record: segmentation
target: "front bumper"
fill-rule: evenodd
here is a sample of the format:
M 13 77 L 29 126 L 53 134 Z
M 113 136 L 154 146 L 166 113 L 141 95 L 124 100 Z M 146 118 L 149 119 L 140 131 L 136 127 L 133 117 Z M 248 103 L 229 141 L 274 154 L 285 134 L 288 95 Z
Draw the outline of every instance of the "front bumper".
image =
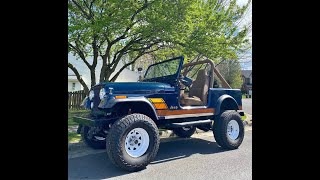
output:
M 89 118 L 85 117 L 78 116 L 74 116 L 73 119 L 73 121 L 78 123 L 82 125 L 89 126 L 95 126 L 95 122 L 94 119 Z
M 79 123 L 79 124 L 92 127 L 97 126 L 99 127 L 104 126 L 108 124 L 114 120 L 115 120 L 115 118 L 111 118 L 106 116 L 99 117 L 95 116 L 93 116 L 89 113 L 85 114 L 77 115 L 73 116 L 73 121 Z

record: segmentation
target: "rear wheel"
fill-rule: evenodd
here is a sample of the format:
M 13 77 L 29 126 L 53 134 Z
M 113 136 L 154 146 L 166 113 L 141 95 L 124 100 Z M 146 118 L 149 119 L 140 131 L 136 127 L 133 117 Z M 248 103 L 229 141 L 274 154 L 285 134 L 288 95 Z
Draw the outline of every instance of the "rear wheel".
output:
M 240 116 L 238 112 L 234 111 L 229 111 L 229 110 L 224 112 L 214 121 L 213 130 L 214 135 L 215 139 L 219 146 L 226 149 L 237 149 L 241 144 L 243 140 L 244 136 L 244 126 Z
M 105 149 L 106 147 L 106 138 L 102 135 L 98 133 L 97 132 L 95 128 L 97 127 L 95 127 L 83 126 L 81 131 L 81 135 L 82 139 L 83 140 L 85 144 L 94 149 Z
M 138 171 L 144 169 L 153 159 L 156 155 L 158 151 L 160 141 L 159 138 L 158 129 L 156 125 L 151 118 L 145 115 L 136 113 L 125 116 L 114 123 L 111 128 L 106 141 L 107 145 L 107 153 L 112 163 L 116 166 L 128 171 Z
M 194 133 L 196 129 L 196 127 L 183 127 L 181 128 L 177 128 L 173 129 L 173 132 L 178 136 L 182 138 L 187 138 L 191 137 Z

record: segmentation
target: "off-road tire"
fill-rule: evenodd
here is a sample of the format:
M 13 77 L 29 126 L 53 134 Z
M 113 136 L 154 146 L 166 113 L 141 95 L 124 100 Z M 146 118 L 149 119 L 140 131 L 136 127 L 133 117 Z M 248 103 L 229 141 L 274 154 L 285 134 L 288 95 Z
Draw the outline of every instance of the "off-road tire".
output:
M 241 144 L 243 140 L 244 136 L 244 126 L 240 116 L 238 112 L 230 110 L 226 111 L 225 111 L 220 115 L 217 118 L 214 122 L 213 127 L 213 133 L 216 141 L 218 145 L 225 149 L 231 150 L 233 149 L 237 149 Z M 231 120 L 235 120 L 238 123 L 239 127 L 239 133 L 238 137 L 234 140 L 230 139 L 227 134 L 227 128 L 228 124 Z
M 91 138 L 93 139 L 89 139 L 88 136 L 88 132 L 90 129 L 90 127 L 88 126 L 83 126 L 81 132 L 81 136 L 84 143 L 88 146 L 94 149 L 105 149 L 106 147 L 106 140 L 99 140 L 93 137 Z
M 196 127 L 187 127 L 191 129 L 187 130 L 186 130 L 182 128 L 177 128 L 173 129 L 174 134 L 175 134 L 179 137 L 184 138 L 188 138 L 192 136 L 196 130 Z
M 134 114 L 127 115 L 122 118 L 118 120 L 113 124 L 107 137 L 106 144 L 107 148 L 107 153 L 110 160 L 114 165 L 127 171 L 139 171 L 143 169 L 153 160 L 156 155 L 158 151 L 160 142 L 158 129 L 156 125 L 152 119 L 145 115 L 136 113 Z M 142 128 L 148 133 L 149 137 L 149 144 L 148 148 L 144 154 L 139 157 L 132 157 L 126 152 L 125 147 L 125 139 L 128 133 L 135 128 Z

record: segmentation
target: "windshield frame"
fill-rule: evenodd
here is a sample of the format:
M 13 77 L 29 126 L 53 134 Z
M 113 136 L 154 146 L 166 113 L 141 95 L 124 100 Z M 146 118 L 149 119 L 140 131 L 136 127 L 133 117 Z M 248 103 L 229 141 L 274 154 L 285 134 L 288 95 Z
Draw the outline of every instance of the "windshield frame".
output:
M 156 81 L 160 79 L 168 78 L 172 79 L 174 78 L 176 80 L 178 78 L 183 64 L 184 58 L 183 56 L 178 56 L 180 57 L 177 57 L 166 60 L 150 65 L 147 69 L 144 75 L 144 77 L 143 81 Z M 176 73 L 174 74 L 153 78 L 146 79 L 146 76 L 150 69 L 150 68 L 159 64 L 165 63 L 171 61 L 175 60 L 179 59 L 180 59 L 179 65 Z
M 153 64 L 150 65 L 146 71 L 143 77 L 144 79 L 145 80 L 156 79 L 165 77 L 170 76 L 175 76 L 177 79 L 178 77 L 182 67 L 183 61 L 184 60 L 183 56 L 178 56 L 180 57 L 176 57 L 171 59 L 166 60 Z M 179 66 L 176 73 L 170 75 L 164 76 L 159 77 L 151 78 L 146 79 L 146 75 L 147 75 L 151 67 L 155 66 L 159 64 L 162 64 L 167 62 L 177 60 L 175 59 L 180 59 Z

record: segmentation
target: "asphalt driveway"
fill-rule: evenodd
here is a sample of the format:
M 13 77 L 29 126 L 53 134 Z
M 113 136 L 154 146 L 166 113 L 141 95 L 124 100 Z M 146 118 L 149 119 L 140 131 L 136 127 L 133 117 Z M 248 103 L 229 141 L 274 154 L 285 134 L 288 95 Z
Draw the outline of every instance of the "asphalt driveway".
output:
M 179 138 L 167 141 L 161 142 L 159 150 L 155 160 L 148 165 L 147 168 L 139 172 L 130 173 L 117 168 L 109 161 L 106 152 L 97 151 L 97 153 L 69 159 L 68 164 L 68 177 L 70 180 L 93 179 L 106 179 L 110 178 L 123 179 L 182 179 L 186 180 L 191 179 L 195 179 L 244 180 L 252 179 L 252 130 L 246 131 L 244 140 L 241 146 L 236 150 L 226 151 L 218 147 L 211 132 L 203 133 L 194 135 L 192 139 L 183 139 Z
M 252 98 L 246 98 L 242 99 L 242 107 L 245 113 L 247 113 L 251 115 L 252 115 Z

